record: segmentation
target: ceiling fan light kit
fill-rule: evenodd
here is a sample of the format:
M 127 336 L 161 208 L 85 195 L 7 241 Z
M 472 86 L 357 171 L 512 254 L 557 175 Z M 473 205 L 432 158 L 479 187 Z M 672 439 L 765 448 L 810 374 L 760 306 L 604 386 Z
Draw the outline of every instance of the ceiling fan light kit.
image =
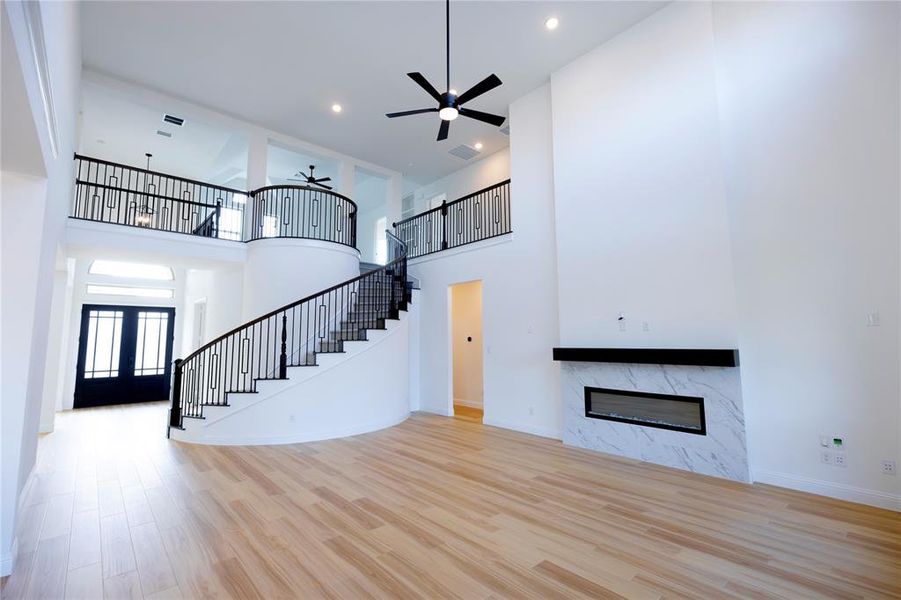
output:
M 446 92 L 440 93 L 420 72 L 413 72 L 406 74 L 412 79 L 439 103 L 437 108 L 429 108 L 404 111 L 386 114 L 387 118 L 393 118 L 418 114 L 437 112 L 441 121 L 437 138 L 438 141 L 446 139 L 448 135 L 450 122 L 461 116 L 481 121 L 499 127 L 504 123 L 505 117 L 471 109 L 463 108 L 463 104 L 501 85 L 501 81 L 494 73 L 487 77 L 468 90 L 458 95 L 450 86 L 450 24 L 449 7 L 450 1 L 446 0 L 446 18 L 447 22 L 446 35 Z

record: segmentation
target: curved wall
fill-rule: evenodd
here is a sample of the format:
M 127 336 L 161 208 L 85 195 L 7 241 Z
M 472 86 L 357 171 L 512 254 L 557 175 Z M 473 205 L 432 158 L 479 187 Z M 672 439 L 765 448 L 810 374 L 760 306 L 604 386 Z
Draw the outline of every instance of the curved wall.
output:
M 288 367 L 288 380 L 259 381 L 257 392 L 229 394 L 228 406 L 204 406 L 204 419 L 187 419 L 184 430 L 172 429 L 170 434 L 173 439 L 191 443 L 215 445 L 262 445 L 295 443 L 330 439 L 366 433 L 395 425 L 405 420 L 410 415 L 409 374 L 410 314 L 401 311 L 399 322 L 389 321 L 387 330 L 369 330 L 368 341 L 345 342 L 345 353 L 319 354 L 316 367 Z
M 280 238 L 269 238 L 248 242 L 247 247 L 247 257 L 244 270 L 243 320 L 249 320 L 359 275 L 359 250 L 331 242 L 302 239 Z

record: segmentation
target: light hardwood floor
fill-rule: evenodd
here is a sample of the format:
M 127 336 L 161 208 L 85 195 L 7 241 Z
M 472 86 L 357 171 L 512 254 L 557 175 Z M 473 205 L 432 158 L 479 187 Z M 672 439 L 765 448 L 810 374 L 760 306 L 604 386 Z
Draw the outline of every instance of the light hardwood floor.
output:
M 559 442 L 484 426 L 463 420 L 420 414 L 389 430 L 341 440 L 277 447 L 201 447 L 166 441 L 163 404 L 122 408 L 93 409 L 59 415 L 56 432 L 42 439 L 35 473 L 20 524 L 18 570 L 3 583 L 2 598 L 125 597 L 294 598 L 340 597 L 515 598 L 807 597 L 868 598 L 901 596 L 901 527 L 900 514 L 765 486 L 748 486 L 563 447 Z
M 476 408 L 458 404 L 453 404 L 455 418 L 465 420 L 476 423 L 482 423 L 483 419 L 483 410 L 480 408 Z

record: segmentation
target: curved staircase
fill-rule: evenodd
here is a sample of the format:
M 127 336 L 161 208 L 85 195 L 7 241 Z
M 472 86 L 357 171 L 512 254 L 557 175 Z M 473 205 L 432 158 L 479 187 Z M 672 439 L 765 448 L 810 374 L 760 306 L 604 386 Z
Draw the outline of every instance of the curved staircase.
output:
M 216 444 L 284 443 L 361 433 L 399 422 L 409 413 L 406 383 L 408 363 L 405 317 L 414 293 L 407 277 L 407 248 L 403 242 L 388 231 L 389 261 L 383 266 L 363 265 L 359 276 L 282 307 L 242 325 L 199 348 L 184 360 L 176 360 L 169 420 L 169 436 L 182 441 Z M 386 343 L 390 351 L 369 351 Z M 374 381 L 387 374 L 387 381 Z

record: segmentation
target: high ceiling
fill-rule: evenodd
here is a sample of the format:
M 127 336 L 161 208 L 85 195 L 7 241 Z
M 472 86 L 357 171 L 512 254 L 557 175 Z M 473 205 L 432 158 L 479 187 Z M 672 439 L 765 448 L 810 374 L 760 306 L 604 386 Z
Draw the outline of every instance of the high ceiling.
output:
M 461 118 L 453 122 L 448 141 L 435 142 L 439 121 L 434 113 L 389 120 L 384 113 L 431 106 L 435 103 L 404 74 L 419 70 L 439 88 L 444 88 L 444 5 L 437 1 L 353 2 L 125 2 L 90 1 L 82 3 L 83 57 L 85 67 L 149 87 L 404 173 L 411 180 L 424 184 L 457 170 L 466 163 L 447 152 L 454 146 L 482 142 L 484 155 L 506 146 L 509 139 L 493 126 Z M 507 115 L 509 103 L 547 80 L 550 73 L 659 9 L 664 2 L 466 2 L 451 3 L 451 87 L 463 91 L 494 71 L 505 84 L 468 104 L 469 108 Z M 552 14 L 560 19 L 559 29 L 548 31 L 543 23 Z M 339 115 L 329 109 L 336 101 L 344 107 Z

